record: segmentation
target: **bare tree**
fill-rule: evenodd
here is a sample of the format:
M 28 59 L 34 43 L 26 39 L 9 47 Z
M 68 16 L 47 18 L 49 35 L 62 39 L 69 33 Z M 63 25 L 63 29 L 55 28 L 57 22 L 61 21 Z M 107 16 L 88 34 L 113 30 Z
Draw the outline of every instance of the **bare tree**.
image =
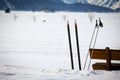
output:
M 93 13 L 89 13 L 88 15 L 88 19 L 89 17 L 91 24 L 93 20 L 93 19 L 95 16 Z
M 68 18 L 67 17 L 66 15 L 63 15 L 63 19 L 64 21 Z
M 18 17 L 15 13 L 14 16 L 14 20 L 16 21 Z
M 33 21 L 36 22 L 36 18 L 37 17 L 33 16 Z

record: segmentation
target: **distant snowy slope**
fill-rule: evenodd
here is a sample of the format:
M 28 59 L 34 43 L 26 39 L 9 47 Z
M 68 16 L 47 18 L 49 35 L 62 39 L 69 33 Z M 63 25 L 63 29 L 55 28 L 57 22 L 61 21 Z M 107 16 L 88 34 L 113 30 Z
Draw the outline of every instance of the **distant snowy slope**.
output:
M 118 0 L 88 0 L 88 3 L 101 6 L 108 7 L 114 9 L 115 9 L 120 7 L 120 5 L 115 5 L 119 3 L 120 3 L 120 1 Z
M 51 12 L 58 11 L 68 11 L 83 12 L 92 12 L 90 11 L 95 12 L 113 12 L 113 10 L 108 8 L 98 6 L 87 4 L 77 3 L 71 4 L 67 4 L 61 1 L 49 0 L 28 0 L 30 1 L 26 0 L 0 0 L 3 2 L 1 3 L 0 4 L 2 4 L 0 7 L 0 9 L 4 9 L 8 7 L 13 10 L 25 10 L 40 11 L 47 11 Z
M 63 2 L 68 3 L 80 3 L 78 2 L 86 4 L 91 4 L 100 6 L 107 7 L 113 9 L 120 8 L 120 5 L 117 4 L 120 4 L 120 0 L 63 0 Z
M 74 24 L 73 24 L 75 19 L 76 19 L 79 27 L 80 33 L 80 45 L 83 50 L 84 48 L 84 47 L 89 45 L 89 41 L 91 38 L 91 32 L 95 24 L 96 18 L 97 20 L 100 16 L 102 20 L 104 25 L 104 26 L 101 30 L 98 37 L 96 45 L 97 46 L 101 48 L 105 48 L 107 46 L 111 48 L 119 49 L 120 47 L 120 36 L 119 34 L 120 30 L 120 26 L 119 28 L 120 23 L 119 21 L 120 17 L 119 13 L 90 13 L 72 12 L 62 12 L 50 13 L 40 12 L 22 11 L 12 11 L 11 13 L 7 14 L 1 11 L 0 12 L 0 48 L 2 51 L 2 48 L 12 49 L 25 50 L 39 50 L 42 52 L 59 53 L 67 53 L 65 52 L 67 49 L 67 42 L 66 42 L 68 37 L 65 35 L 67 34 L 66 29 L 66 22 L 64 21 L 70 20 L 71 31 L 74 33 Z M 92 21 L 91 22 L 90 17 L 92 17 Z M 84 53 L 86 52 L 82 52 L 80 53 Z M 71 35 L 73 35 L 72 32 Z

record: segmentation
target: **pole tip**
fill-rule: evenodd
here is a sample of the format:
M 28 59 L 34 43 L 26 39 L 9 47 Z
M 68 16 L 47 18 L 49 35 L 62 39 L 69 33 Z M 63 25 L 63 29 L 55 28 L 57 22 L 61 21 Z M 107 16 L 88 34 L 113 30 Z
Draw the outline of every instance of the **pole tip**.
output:
M 67 25 L 69 28 L 69 20 L 67 20 Z

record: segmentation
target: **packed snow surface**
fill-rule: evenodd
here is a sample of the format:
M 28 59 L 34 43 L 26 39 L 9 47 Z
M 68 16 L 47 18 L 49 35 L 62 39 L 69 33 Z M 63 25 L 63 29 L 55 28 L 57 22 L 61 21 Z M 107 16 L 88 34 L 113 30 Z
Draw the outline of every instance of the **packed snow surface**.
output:
M 75 20 L 77 21 L 80 50 L 81 62 L 82 70 L 85 62 L 86 55 L 88 52 L 90 42 L 94 27 L 97 19 L 98 21 L 100 17 L 102 21 L 104 26 L 105 27 L 101 28 L 100 28 L 95 46 L 95 48 L 105 49 L 105 47 L 110 47 L 111 49 L 115 49 L 120 50 L 120 34 L 119 36 L 120 29 L 119 24 L 120 26 L 120 13 L 88 13 L 60 12 L 53 13 L 37 12 L 33 12 L 13 11 L 10 13 L 4 13 L 4 11 L 0 11 L 0 80 L 89 80 L 87 79 L 94 80 L 119 80 L 120 76 L 120 71 L 93 71 L 91 66 L 88 71 L 87 69 L 80 71 L 78 69 L 77 51 L 76 46 L 76 42 L 74 24 Z M 75 70 L 71 70 L 70 58 L 69 47 L 67 29 L 67 20 L 69 20 L 71 36 L 72 40 L 73 55 L 74 59 Z M 98 60 L 92 60 L 92 61 L 91 65 L 95 62 Z M 92 42 L 91 48 L 93 47 L 93 43 Z

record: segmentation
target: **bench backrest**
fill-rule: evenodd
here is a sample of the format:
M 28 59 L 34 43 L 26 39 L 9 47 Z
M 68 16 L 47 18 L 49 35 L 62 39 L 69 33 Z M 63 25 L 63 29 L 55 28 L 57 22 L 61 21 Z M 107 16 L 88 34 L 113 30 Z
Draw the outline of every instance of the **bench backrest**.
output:
M 107 57 L 106 53 L 106 49 L 90 49 L 89 52 L 90 50 L 90 55 L 92 59 L 101 59 L 106 60 L 106 55 Z M 117 50 L 109 49 L 109 53 L 111 58 L 109 59 L 114 60 L 120 60 L 120 50 Z

